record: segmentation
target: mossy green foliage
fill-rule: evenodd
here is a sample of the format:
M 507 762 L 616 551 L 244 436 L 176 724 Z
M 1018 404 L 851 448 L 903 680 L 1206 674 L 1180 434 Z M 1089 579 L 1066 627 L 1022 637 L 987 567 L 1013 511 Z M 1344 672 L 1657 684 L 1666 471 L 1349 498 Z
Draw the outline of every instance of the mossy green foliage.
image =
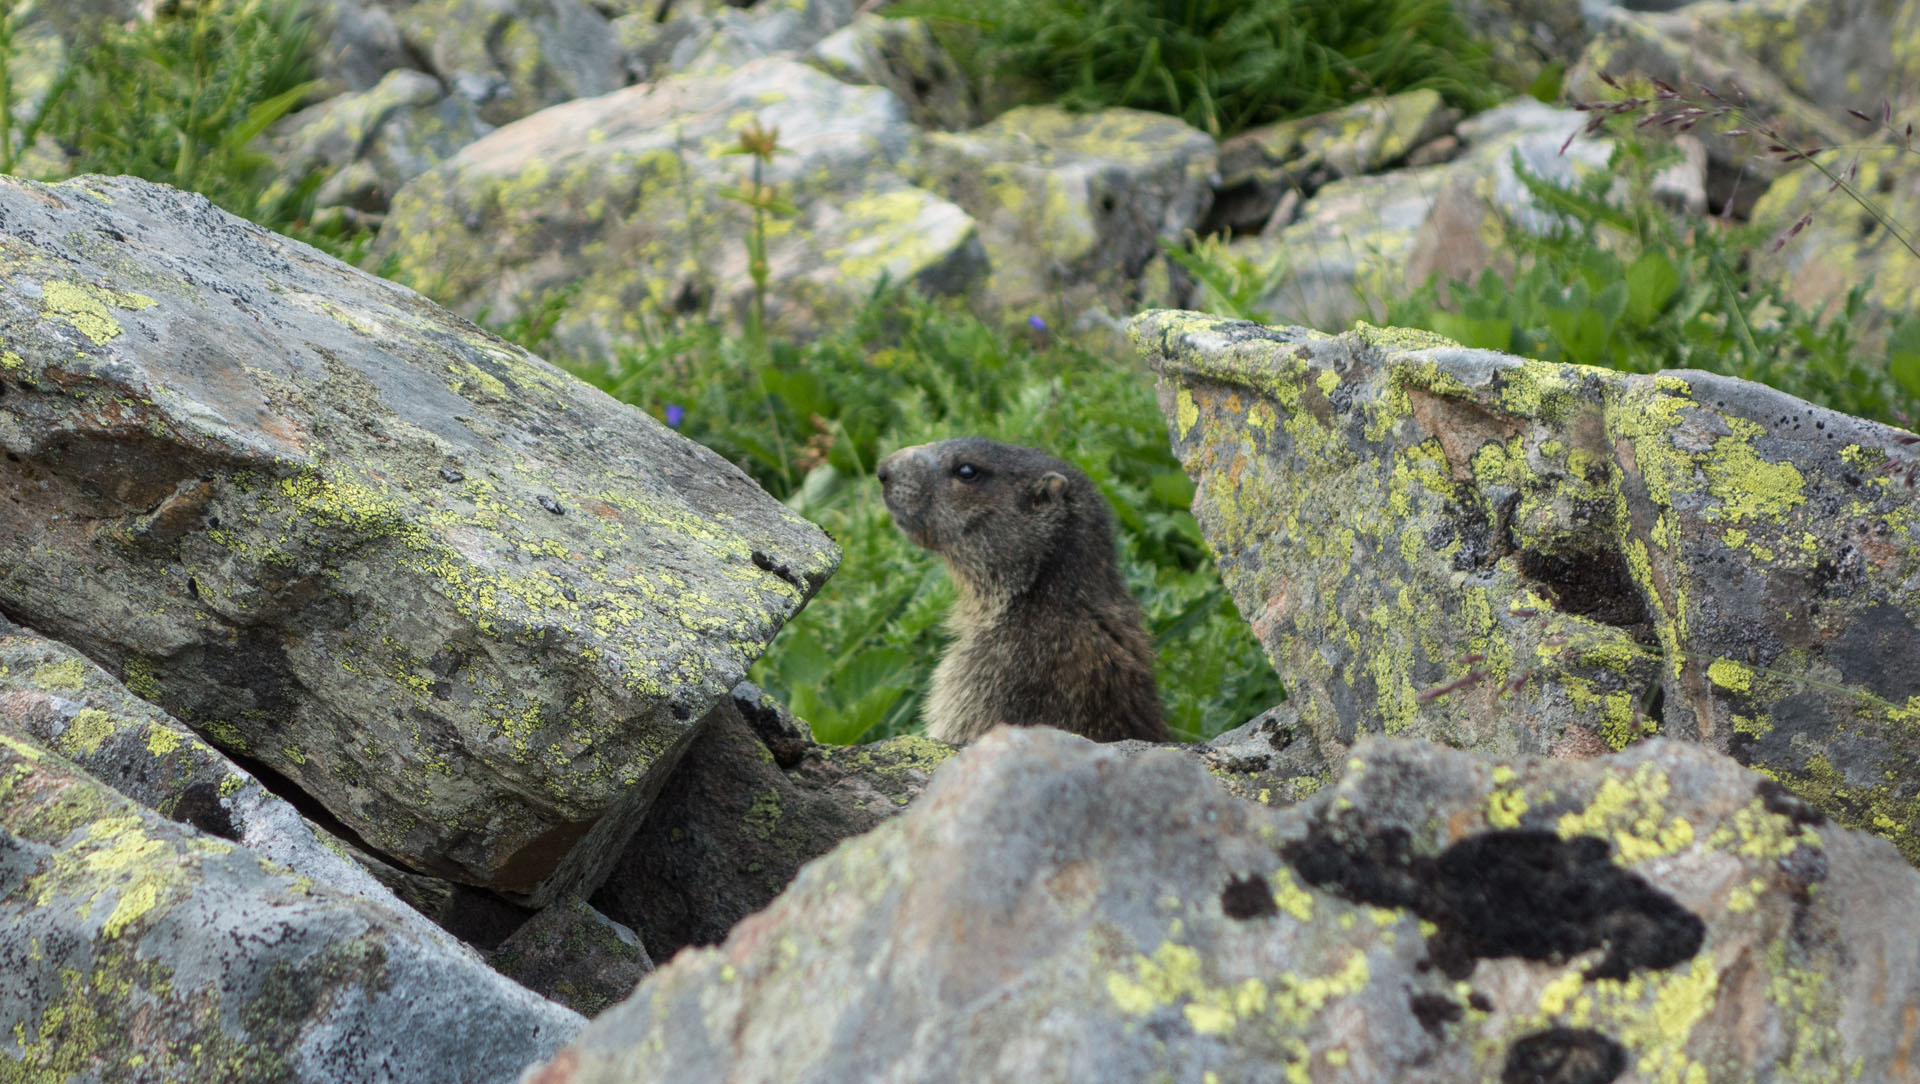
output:
M 872 472 L 880 456 L 900 446 L 968 433 L 1046 447 L 1089 471 L 1116 508 L 1129 585 L 1144 602 L 1160 649 L 1159 679 L 1174 730 L 1195 739 L 1228 729 L 1284 697 L 1278 680 L 1225 594 L 1188 508 L 1193 488 L 1171 456 L 1147 376 L 1117 348 L 1098 352 L 1034 324 L 1009 333 L 958 310 L 902 293 L 882 292 L 845 328 L 803 347 L 777 342 L 763 354 L 741 339 L 699 325 L 661 334 L 627 351 L 615 371 L 580 370 L 622 398 L 680 425 L 681 431 L 747 468 L 762 485 L 832 533 L 845 552 L 840 570 L 762 659 L 754 678 L 813 725 L 817 738 L 837 744 L 916 730 L 919 701 L 945 640 L 942 621 L 954 592 L 937 559 L 914 546 L 892 525 Z
M 1471 39 L 1445 0 L 1354 0 L 1336 4 L 1303 0 L 923 0 L 891 7 L 888 13 L 926 17 L 973 73 L 997 89 L 989 98 L 1055 102 L 1077 110 L 1123 106 L 1169 113 L 1221 137 L 1267 122 L 1312 113 L 1374 94 L 1421 88 L 1437 89 L 1453 104 L 1480 109 L 1494 100 L 1484 50 Z
M 66 64 L 32 114 L 7 118 L 5 136 L 9 167 L 37 135 L 49 138 L 64 158 L 55 164 L 37 156 L 27 160 L 36 179 L 53 181 L 88 173 L 136 176 L 205 195 L 230 212 L 327 247 L 349 247 L 338 225 L 320 228 L 311 224 L 312 194 L 323 177 L 278 179 L 261 137 L 270 126 L 313 97 L 316 48 L 311 8 L 294 0 L 182 0 L 161 9 L 151 20 L 78 22 Z M 0 89 L 15 83 L 9 65 L 24 59 L 10 33 L 0 33 Z M 11 13 L 1 18 L 10 32 L 15 19 Z
M 1672 155 L 1633 138 L 1620 140 L 1607 170 L 1591 172 L 1571 189 L 1520 174 L 1539 205 L 1562 215 L 1562 228 L 1543 236 L 1505 228 L 1499 242 L 1514 258 L 1510 271 L 1482 273 L 1477 282 L 1430 283 L 1404 297 L 1377 299 L 1392 325 L 1433 330 L 1465 345 L 1637 373 L 1690 367 L 1755 380 L 1842 412 L 1889 422 L 1920 415 L 1920 319 L 1902 316 L 1883 339 L 1864 336 L 1870 283 L 1857 283 L 1838 306 L 1811 310 L 1796 302 L 1783 283 L 1771 276 L 1779 261 L 1760 258 L 1774 236 L 1763 228 L 1681 217 L 1654 201 L 1651 182 Z

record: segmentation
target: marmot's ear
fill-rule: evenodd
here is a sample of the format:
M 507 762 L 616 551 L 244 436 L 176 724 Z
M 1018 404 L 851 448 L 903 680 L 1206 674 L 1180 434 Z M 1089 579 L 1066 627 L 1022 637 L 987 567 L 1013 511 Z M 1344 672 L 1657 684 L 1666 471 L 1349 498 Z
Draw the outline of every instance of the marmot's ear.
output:
M 1050 471 L 1035 480 L 1029 491 L 1030 506 L 1036 508 L 1062 499 L 1066 492 L 1068 483 L 1064 475 L 1058 472 Z

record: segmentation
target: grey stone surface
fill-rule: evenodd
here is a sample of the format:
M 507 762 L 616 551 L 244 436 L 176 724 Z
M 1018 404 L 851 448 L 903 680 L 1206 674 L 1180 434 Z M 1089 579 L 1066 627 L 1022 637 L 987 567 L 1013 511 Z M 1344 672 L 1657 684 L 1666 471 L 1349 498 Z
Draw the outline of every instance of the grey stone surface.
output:
M 436 78 L 412 69 L 389 71 L 371 90 L 337 96 L 288 118 L 276 138 L 276 158 L 285 177 L 300 178 L 320 170 L 329 174 L 314 196 L 319 207 L 345 207 L 372 213 L 384 212 L 394 193 L 409 180 L 451 156 L 462 147 L 494 129 L 481 119 L 474 104 L 460 95 L 447 93 Z
M 0 1068 L 9 1079 L 140 1084 L 162 1081 L 469 1084 L 512 1081 L 524 1065 L 549 1054 L 581 1025 L 581 1018 L 490 971 L 473 954 L 449 950 L 442 937 L 422 936 L 403 912 L 312 883 L 228 841 L 174 823 L 129 801 L 31 740 L 0 732 Z
M 861 746 L 824 748 L 781 719 L 782 710 L 749 684 L 735 691 L 735 700 L 716 709 L 592 902 L 600 911 L 640 932 L 653 959 L 666 960 L 685 946 L 717 943 L 743 918 L 774 900 L 804 864 L 904 809 L 952 748 L 914 735 Z
M 1920 522 L 1920 443 L 1904 432 L 1823 409 L 1757 384 L 1695 371 L 1631 375 L 1460 348 L 1430 334 L 1366 328 L 1338 337 L 1175 312 L 1141 315 L 1129 331 L 1156 372 L 1177 455 L 1198 483 L 1195 511 L 1225 578 L 1329 763 L 1361 733 L 1383 731 L 1508 755 L 1620 748 L 1655 733 L 1702 742 L 1786 783 L 1844 824 L 1885 835 L 1920 861 Z
M 493 967 L 521 984 L 590 1018 L 627 997 L 653 964 L 635 931 L 607 918 L 578 898 L 556 901 L 513 932 L 487 957 Z
M 955 756 L 911 810 L 807 867 L 784 895 L 717 947 L 684 952 L 523 1081 L 527 1084 L 712 1080 L 781 1081 L 1173 1080 L 1363 1082 L 1843 1079 L 1917 1080 L 1905 1050 L 1920 1003 L 1920 946 L 1910 934 L 1920 879 L 1884 841 L 1834 828 L 1772 783 L 1699 746 L 1661 740 L 1600 761 L 1496 760 L 1417 742 L 1368 741 L 1355 749 L 1341 782 L 1303 806 L 1277 811 L 1225 796 L 1191 758 L 1168 748 L 1133 757 L 1048 728 L 1000 729 Z
M 381 853 L 421 870 L 535 903 L 595 885 L 700 718 L 835 566 L 832 544 L 717 456 L 405 290 L 224 214 L 203 199 L 130 179 L 80 178 L 55 187 L 0 180 L 0 225 L 6 237 L 0 296 L 0 490 L 18 511 L 0 522 L 0 610 L 78 649 L 218 746 L 272 767 Z
M 940 44 L 926 20 L 878 15 L 862 15 L 850 24 L 815 43 L 806 58 L 835 77 L 851 83 L 881 86 L 893 92 L 907 107 L 910 119 L 924 129 L 954 131 L 972 127 L 979 109 L 973 91 L 956 59 Z
M 454 950 L 455 941 L 399 903 L 387 889 L 349 856 L 352 852 L 181 723 L 131 693 L 113 677 L 69 647 L 43 638 L 0 617 L 0 729 L 54 751 L 121 795 L 176 822 L 234 842 L 332 890 L 387 905 L 423 939 L 437 938 Z
M 925 187 L 949 197 L 978 222 L 990 265 L 984 300 L 1005 312 L 1021 315 L 1040 309 L 1078 313 L 1096 307 L 1123 314 L 1145 303 L 1168 303 L 1179 294 L 1159 242 L 1180 240 L 1201 222 L 1210 203 L 1217 156 L 1212 138 L 1175 118 L 1126 108 L 1075 115 L 1053 106 L 1025 106 L 1008 111 L 981 127 L 964 132 L 928 134 L 916 176 Z
M 535 310 L 557 290 L 572 290 L 552 332 L 561 349 L 576 358 L 606 360 L 651 323 L 705 315 L 708 297 L 720 315 L 742 321 L 754 295 L 746 247 L 753 212 L 731 197 L 751 173 L 751 158 L 729 154 L 752 122 L 778 131 L 780 148 L 762 179 L 799 212 L 776 217 L 768 239 L 768 320 L 778 330 L 797 333 L 863 305 L 882 277 L 936 294 L 963 292 L 986 268 L 974 223 L 957 205 L 906 182 L 892 167 L 911 151 L 916 135 L 899 100 L 882 88 L 849 86 L 799 61 L 769 57 L 724 75 L 677 77 L 558 107 L 493 133 L 408 185 L 395 200 L 371 257 L 392 262 L 396 276 L 457 310 L 502 320 Z
M 509 123 L 551 105 L 610 92 L 628 83 L 629 60 L 608 20 L 584 0 L 411 0 L 405 3 L 386 0 L 409 51 L 425 57 L 436 75 L 473 102 L 486 122 L 497 125 Z

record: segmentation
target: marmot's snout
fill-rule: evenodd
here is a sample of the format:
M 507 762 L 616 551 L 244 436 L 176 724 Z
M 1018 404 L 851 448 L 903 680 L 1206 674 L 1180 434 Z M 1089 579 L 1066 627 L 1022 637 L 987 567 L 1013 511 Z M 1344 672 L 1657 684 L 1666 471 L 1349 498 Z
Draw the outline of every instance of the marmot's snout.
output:
M 917 445 L 898 450 L 882 460 L 875 473 L 882 486 L 884 501 L 900 529 L 918 545 L 931 549 L 932 543 L 928 520 L 929 496 L 927 481 L 937 467 L 929 445 Z

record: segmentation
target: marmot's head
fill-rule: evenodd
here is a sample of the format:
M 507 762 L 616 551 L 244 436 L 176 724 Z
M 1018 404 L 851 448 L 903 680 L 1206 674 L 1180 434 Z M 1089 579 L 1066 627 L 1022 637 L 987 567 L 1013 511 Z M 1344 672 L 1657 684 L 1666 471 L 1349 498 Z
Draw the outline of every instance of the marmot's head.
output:
M 1113 567 L 1111 512 L 1091 480 L 1074 466 L 1038 450 L 968 436 L 902 449 L 882 460 L 877 472 L 888 508 L 905 534 L 916 543 L 946 558 L 961 590 L 1005 598 L 1026 590 L 1046 575 L 1047 582 L 1077 582 Z

